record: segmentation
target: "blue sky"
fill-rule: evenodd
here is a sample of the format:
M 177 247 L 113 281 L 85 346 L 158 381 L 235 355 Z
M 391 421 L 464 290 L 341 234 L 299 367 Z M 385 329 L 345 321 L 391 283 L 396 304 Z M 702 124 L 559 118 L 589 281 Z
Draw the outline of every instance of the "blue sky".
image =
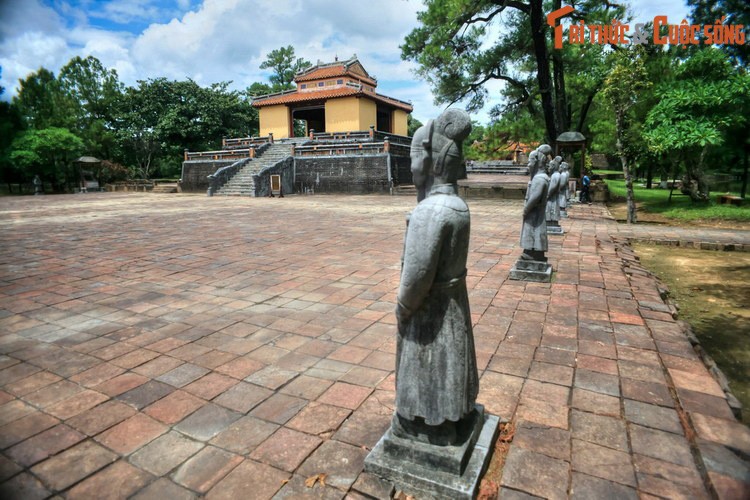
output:
M 416 15 L 423 7 L 420 0 L 276 0 L 272 2 L 257 0 L 0 0 L 0 85 L 6 88 L 5 100 L 15 94 L 18 81 L 43 66 L 55 73 L 74 56 L 95 56 L 107 67 L 116 69 L 124 84 L 133 85 L 139 80 L 163 76 L 171 79 L 182 80 L 189 77 L 203 85 L 232 80 L 234 88 L 243 89 L 256 81 L 267 81 L 268 73 L 258 69 L 267 53 L 282 46 L 293 45 L 298 55 L 313 62 L 347 58 L 356 54 L 367 70 L 378 78 L 380 92 L 413 103 L 415 117 L 424 122 L 440 113 L 442 107 L 435 106 L 429 86 L 414 75 L 415 64 L 401 60 L 399 47 L 405 37 L 417 24 Z M 670 23 L 679 23 L 689 13 L 682 0 L 663 0 L 656 5 L 648 0 L 631 0 L 635 22 L 646 22 L 661 14 L 668 15 Z M 491 99 L 484 111 L 475 114 L 480 122 L 487 122 L 487 112 L 498 99 Z M 499 83 L 490 87 L 490 92 L 496 94 Z

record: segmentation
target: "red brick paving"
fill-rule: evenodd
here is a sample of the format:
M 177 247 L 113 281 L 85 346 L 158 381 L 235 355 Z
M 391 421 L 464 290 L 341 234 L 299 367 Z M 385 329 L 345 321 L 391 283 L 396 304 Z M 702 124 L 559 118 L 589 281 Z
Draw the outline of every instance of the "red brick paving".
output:
M 283 200 L 111 194 L 0 199 L 0 408 L 0 495 L 30 498 L 61 497 L 206 498 L 297 498 L 308 493 L 325 498 L 388 497 L 393 487 L 361 470 L 363 459 L 388 426 L 393 411 L 395 332 L 394 306 L 405 215 L 415 204 L 410 198 L 377 196 L 288 197 Z M 479 400 L 489 411 L 515 423 L 516 433 L 499 480 L 503 499 L 534 495 L 552 498 L 742 497 L 749 494 L 747 457 L 750 453 L 750 431 L 734 419 L 723 390 L 702 363 L 659 294 L 657 281 L 641 268 L 624 240 L 630 237 L 688 246 L 750 249 L 748 233 L 616 225 L 601 206 L 571 206 L 563 237 L 551 236 L 549 258 L 556 272 L 553 284 L 514 283 L 506 278 L 516 258 L 521 202 L 469 199 L 474 225 L 467 274 L 481 380 Z M 317 473 L 327 473 L 326 486 L 308 490 L 303 480 Z

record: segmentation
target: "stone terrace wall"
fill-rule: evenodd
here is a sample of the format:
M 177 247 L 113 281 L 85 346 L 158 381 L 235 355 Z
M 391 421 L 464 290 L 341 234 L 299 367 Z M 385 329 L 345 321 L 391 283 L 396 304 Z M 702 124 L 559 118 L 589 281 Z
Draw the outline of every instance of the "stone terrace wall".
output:
M 281 175 L 282 194 L 288 194 L 293 193 L 295 188 L 294 181 L 294 160 L 291 156 L 278 163 L 263 170 L 256 176 L 254 176 L 255 186 L 255 197 L 270 196 L 270 175 Z
M 411 169 L 411 159 L 407 156 L 397 156 L 391 155 L 391 170 L 393 179 L 395 185 L 413 184 Z
M 385 192 L 389 191 L 387 163 L 389 154 L 380 154 L 376 155 L 296 157 L 295 162 L 296 171 L 295 192 L 303 192 L 311 187 L 316 193 L 362 193 Z
M 229 159 L 227 160 L 196 160 L 184 161 L 182 166 L 181 183 L 180 185 L 183 192 L 205 192 L 209 185 L 207 176 L 212 174 L 222 167 L 230 165 L 236 162 L 236 159 Z

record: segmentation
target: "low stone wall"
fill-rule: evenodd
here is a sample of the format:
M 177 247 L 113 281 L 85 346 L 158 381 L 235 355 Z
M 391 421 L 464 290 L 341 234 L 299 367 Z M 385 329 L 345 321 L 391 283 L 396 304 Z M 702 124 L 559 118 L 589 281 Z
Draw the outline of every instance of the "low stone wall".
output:
M 289 157 L 276 164 L 263 170 L 256 176 L 254 176 L 255 188 L 255 197 L 269 196 L 271 183 L 271 175 L 281 175 L 282 194 L 289 194 L 294 192 L 295 164 L 293 157 Z
M 281 174 L 284 193 L 303 193 L 311 191 L 322 193 L 388 193 L 390 189 L 388 170 L 390 161 L 391 177 L 395 185 L 412 184 L 412 176 L 410 168 L 410 157 L 385 153 L 371 155 L 351 155 L 296 157 L 287 159 L 281 164 L 262 171 L 256 179 L 256 196 L 267 196 L 270 188 L 270 174 Z M 219 168 L 232 164 L 237 160 L 192 160 L 183 162 L 181 188 L 182 192 L 205 192 L 209 186 L 207 176 L 216 172 Z
M 238 160 L 191 160 L 183 162 L 180 187 L 183 192 L 206 192 L 208 188 L 209 184 L 207 176 L 216 172 L 219 168 L 233 164 Z
M 150 181 L 121 181 L 104 185 L 104 190 L 109 192 L 126 191 L 144 192 L 153 190 L 154 186 L 154 183 Z
M 397 156 L 391 155 L 391 173 L 395 185 L 413 184 L 411 168 L 411 159 L 407 156 Z
M 301 193 L 311 189 L 317 193 L 360 193 L 389 192 L 388 171 L 389 154 L 374 155 L 302 157 L 295 157 L 296 178 L 294 187 L 296 192 Z

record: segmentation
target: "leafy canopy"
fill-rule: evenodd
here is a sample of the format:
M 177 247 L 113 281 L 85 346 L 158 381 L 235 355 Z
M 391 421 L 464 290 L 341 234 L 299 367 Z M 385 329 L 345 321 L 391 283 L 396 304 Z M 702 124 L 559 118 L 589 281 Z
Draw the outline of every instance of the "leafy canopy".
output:
M 293 46 L 288 46 L 273 50 L 267 54 L 266 59 L 260 66 L 260 69 L 271 69 L 273 72 L 269 78 L 272 85 L 272 91 L 275 92 L 288 89 L 293 88 L 292 82 L 296 73 L 311 66 L 310 62 L 302 58 L 295 58 L 295 50 Z

